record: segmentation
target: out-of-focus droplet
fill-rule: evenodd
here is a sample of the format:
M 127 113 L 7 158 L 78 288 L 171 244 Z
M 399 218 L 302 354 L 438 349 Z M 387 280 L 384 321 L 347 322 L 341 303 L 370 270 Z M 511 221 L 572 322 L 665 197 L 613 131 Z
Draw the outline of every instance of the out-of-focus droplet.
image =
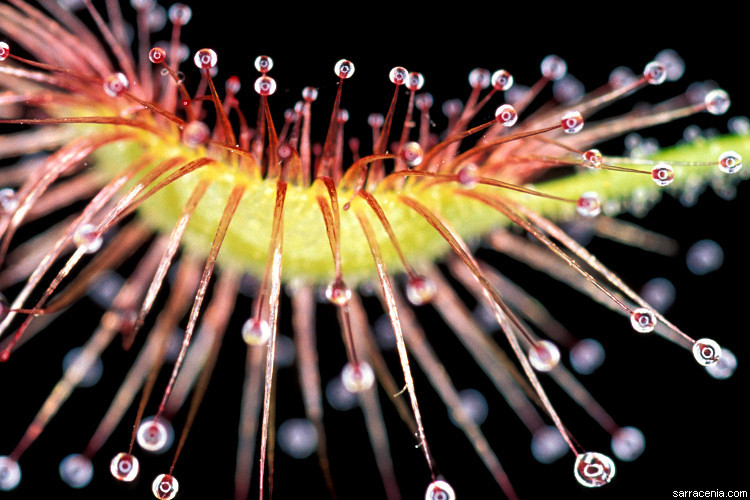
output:
M 715 241 L 708 239 L 704 239 L 693 244 L 688 250 L 686 256 L 686 263 L 689 270 L 696 275 L 705 275 L 720 268 L 723 263 L 724 253 L 720 245 Z
M 15 489 L 21 481 L 21 470 L 17 461 L 7 456 L 0 456 L 0 491 L 9 491 Z
M 101 378 L 103 371 L 103 364 L 100 358 L 97 357 L 92 363 L 90 363 L 77 385 L 84 388 L 94 386 Z M 70 349 L 64 357 L 62 363 L 63 371 L 66 371 L 76 360 L 83 351 L 82 347 Z
M 86 487 L 91 481 L 93 477 L 93 466 L 91 460 L 86 456 L 79 454 L 69 454 L 60 462 L 59 469 L 59 474 L 62 480 L 71 487 L 77 489 Z
M 717 363 L 706 366 L 706 370 L 713 378 L 721 380 L 730 378 L 735 372 L 737 365 L 737 359 L 733 352 L 726 348 L 722 348 L 721 355 Z
M 484 423 L 488 415 L 489 410 L 486 398 L 478 391 L 470 388 L 461 390 L 458 393 L 460 401 L 460 405 L 465 416 L 474 424 L 479 425 Z M 451 413 L 449 417 L 454 425 L 459 425 Z
M 571 366 L 577 373 L 587 375 L 592 373 L 602 365 L 605 357 L 605 352 L 601 343 L 594 339 L 582 339 L 575 344 L 570 350 L 569 357 Z
M 673 304 L 676 294 L 676 289 L 672 282 L 663 277 L 658 277 L 650 280 L 644 284 L 640 294 L 643 299 L 656 310 L 663 313 Z
M 631 426 L 619 428 L 613 435 L 611 441 L 611 448 L 616 457 L 624 461 L 632 461 L 638 458 L 643 452 L 645 448 L 645 437 L 639 429 Z
M 552 425 L 539 428 L 532 434 L 531 449 L 532 453 L 535 459 L 541 463 L 549 464 L 554 462 L 566 454 L 569 448 L 563 437 L 555 426 Z
M 302 418 L 295 418 L 284 421 L 279 427 L 277 437 L 279 446 L 286 454 L 294 458 L 303 459 L 308 457 L 316 451 L 318 444 L 318 436 L 314 425 L 310 420 Z

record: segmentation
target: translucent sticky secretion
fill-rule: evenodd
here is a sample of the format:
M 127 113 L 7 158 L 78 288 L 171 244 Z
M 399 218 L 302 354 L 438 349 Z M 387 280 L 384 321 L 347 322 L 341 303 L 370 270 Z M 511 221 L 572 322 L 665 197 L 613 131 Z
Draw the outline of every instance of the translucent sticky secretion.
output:
M 316 100 L 318 96 L 318 92 L 317 88 L 311 86 L 307 86 L 303 88 L 301 95 L 304 101 L 310 103 Z
M 726 173 L 731 174 L 735 173 L 741 169 L 742 165 L 742 159 L 741 155 L 736 152 L 732 151 L 726 151 L 720 155 L 718 160 L 719 168 L 722 172 Z
M 514 79 L 511 73 L 503 69 L 501 69 L 494 72 L 491 77 L 491 84 L 495 90 L 500 91 L 505 91 L 510 89 L 513 85 Z
M 502 125 L 506 127 L 511 127 L 517 122 L 518 118 L 518 113 L 512 105 L 509 104 L 505 104 L 500 106 L 496 109 L 495 116 L 496 121 Z
M 161 500 L 170 500 L 176 497 L 179 490 L 179 484 L 175 477 L 168 474 L 159 474 L 154 480 L 152 484 L 152 491 L 155 497 Z
M 559 363 L 560 357 L 560 352 L 556 345 L 549 341 L 545 340 L 541 340 L 529 349 L 528 357 L 531 364 L 537 371 L 546 372 L 552 370 Z
M 2 188 L 0 191 L 0 215 L 3 215 L 11 213 L 15 211 L 18 205 L 18 197 L 14 189 L 10 188 Z
M 425 500 L 455 500 L 456 496 L 454 489 L 452 488 L 450 484 L 443 480 L 436 480 L 429 484 L 425 494 Z
M 167 450 L 172 444 L 174 433 L 171 425 L 166 419 L 162 418 L 149 417 L 142 420 L 137 432 L 137 441 L 140 447 L 147 451 L 154 453 L 161 453 Z
M 209 69 L 215 67 L 217 63 L 218 58 L 216 52 L 209 48 L 204 48 L 199 50 L 195 53 L 194 60 L 194 64 L 200 69 Z
M 389 77 L 390 81 L 396 85 L 400 86 L 405 84 L 409 74 L 405 67 L 397 66 L 392 68 L 389 73 Z
M 726 348 L 722 348 L 721 356 L 718 362 L 714 364 L 705 367 L 707 372 L 715 379 L 722 380 L 730 378 L 734 373 L 737 367 L 737 359 L 733 352 Z
M 615 466 L 612 460 L 606 455 L 596 452 L 586 452 L 578 455 L 575 462 L 574 469 L 574 473 L 577 481 L 582 485 L 588 487 L 599 487 L 607 484 L 611 481 L 615 474 Z
M 259 95 L 264 96 L 269 96 L 275 93 L 277 86 L 275 79 L 264 75 L 256 79 L 254 85 L 254 89 Z
M 665 67 L 661 62 L 657 61 L 650 61 L 645 67 L 643 71 L 643 75 L 647 82 L 652 85 L 659 85 L 665 82 L 667 78 L 667 71 Z
M 59 474 L 62 480 L 71 487 L 77 489 L 86 487 L 92 481 L 94 469 L 91 460 L 86 456 L 79 454 L 70 454 L 63 459 L 59 466 Z
M 303 459 L 308 457 L 316 451 L 318 444 L 318 435 L 314 425 L 310 420 L 302 418 L 295 418 L 284 421 L 279 427 L 277 436 L 279 447 L 288 455 L 297 459 Z
M 576 111 L 571 111 L 564 114 L 561 119 L 561 127 L 565 133 L 570 134 L 575 134 L 581 131 L 584 125 L 584 121 L 583 117 L 580 112 Z
M 431 302 L 435 295 L 436 291 L 436 287 L 433 281 L 423 276 L 414 276 L 408 280 L 406 287 L 406 295 L 409 302 L 416 306 L 420 306 Z
M 657 318 L 653 311 L 647 308 L 638 308 L 633 310 L 630 316 L 631 324 L 634 330 L 640 333 L 648 333 L 653 331 L 657 323 Z
M 0 42 L 0 61 L 4 61 L 5 60 L 9 57 L 10 53 L 10 49 L 9 45 L 5 42 Z
M 410 72 L 406 84 L 407 88 L 412 91 L 416 91 L 421 89 L 424 85 L 424 77 L 421 73 L 417 72 Z
M 356 365 L 352 363 L 347 363 L 344 367 L 341 373 L 341 379 L 346 389 L 353 393 L 357 393 L 362 392 L 368 389 L 373 385 L 375 378 L 374 372 L 370 365 L 366 362 L 360 361 Z
M 588 217 L 596 217 L 601 211 L 601 202 L 596 192 L 584 192 L 579 198 L 576 203 L 576 210 L 581 216 Z
M 663 163 L 659 163 L 652 168 L 651 175 L 653 181 L 658 185 L 663 187 L 668 185 L 672 183 L 674 179 L 674 169 L 670 165 Z
M 347 79 L 351 77 L 354 73 L 355 69 L 354 64 L 350 61 L 345 59 L 341 59 L 335 64 L 334 69 L 335 74 L 342 79 Z
M 267 321 L 256 317 L 251 317 L 243 324 L 241 332 L 243 340 L 249 345 L 253 346 L 257 346 L 266 344 L 271 336 L 271 328 Z
M 102 236 L 97 231 L 95 226 L 91 224 L 84 224 L 78 228 L 74 234 L 73 239 L 74 243 L 80 248 L 84 249 L 85 253 L 89 254 L 94 253 L 101 248 L 103 241 Z
M 155 47 L 150 50 L 148 55 L 149 59 L 152 63 L 157 64 L 164 62 L 166 59 L 166 52 L 163 48 Z
M 570 364 L 575 371 L 580 374 L 587 375 L 592 373 L 602 365 L 605 358 L 605 351 L 601 343 L 594 339 L 582 339 L 575 344 L 570 350 L 569 355 Z
M 139 462 L 136 457 L 131 454 L 120 452 L 112 460 L 110 464 L 110 471 L 113 476 L 120 481 L 129 482 L 133 481 L 137 476 L 139 472 Z
M 729 109 L 731 102 L 728 93 L 721 89 L 715 89 L 707 93 L 704 100 L 707 111 L 714 115 L 722 115 Z
M 111 97 L 116 97 L 122 95 L 129 87 L 129 82 L 126 76 L 120 72 L 112 73 L 104 80 L 103 87 L 106 94 Z
M 351 291 L 343 281 L 339 280 L 334 280 L 325 288 L 325 296 L 328 301 L 336 305 L 345 305 L 351 298 Z
M 722 354 L 721 352 L 721 348 L 717 342 L 709 338 L 702 338 L 695 341 L 692 348 L 693 355 L 698 363 L 704 366 L 710 366 L 716 364 L 720 359 Z
M 544 426 L 533 432 L 531 443 L 531 451 L 535 459 L 541 463 L 548 464 L 553 463 L 566 454 L 569 448 L 565 440 L 558 429 L 552 425 Z
M 623 461 L 632 461 L 638 458 L 643 452 L 645 448 L 645 435 L 638 429 L 631 426 L 619 428 L 612 436 L 611 443 L 612 450 L 616 457 Z
M 411 141 L 406 143 L 401 149 L 399 153 L 402 159 L 406 162 L 408 166 L 413 167 L 417 166 L 422 163 L 423 155 L 423 150 L 418 142 Z
M 0 491 L 10 491 L 17 487 L 21 479 L 21 470 L 17 461 L 7 456 L 0 456 Z
M 585 151 L 582 156 L 584 161 L 584 165 L 588 167 L 598 167 L 602 164 L 603 160 L 603 156 L 601 152 L 597 149 L 590 149 Z
M 273 67 L 273 61 L 271 57 L 265 55 L 257 56 L 254 62 L 254 66 L 256 70 L 264 74 L 271 70 Z

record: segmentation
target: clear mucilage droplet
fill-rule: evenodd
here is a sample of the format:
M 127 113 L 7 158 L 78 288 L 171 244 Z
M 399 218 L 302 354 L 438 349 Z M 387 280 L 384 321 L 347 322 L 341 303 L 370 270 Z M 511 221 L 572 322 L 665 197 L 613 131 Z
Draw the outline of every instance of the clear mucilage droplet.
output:
M 160 453 L 165 451 L 170 447 L 174 435 L 170 423 L 163 418 L 156 419 L 155 417 L 150 417 L 142 420 L 137 432 L 137 441 L 140 447 L 147 451 L 154 453 Z
M 301 459 L 307 458 L 316 451 L 318 444 L 318 436 L 314 425 L 310 420 L 303 418 L 293 418 L 285 421 L 279 426 L 277 433 L 277 438 L 279 446 L 286 454 L 294 458 Z
M 720 170 L 725 173 L 731 174 L 735 173 L 741 169 L 742 165 L 742 159 L 741 155 L 733 151 L 726 151 L 720 155 L 718 161 Z
M 102 236 L 97 231 L 95 226 L 91 224 L 84 224 L 78 228 L 74 234 L 73 239 L 74 242 L 78 247 L 83 249 L 85 253 L 89 254 L 94 253 L 101 248 L 103 241 Z
M 416 276 L 409 279 L 406 286 L 406 295 L 409 302 L 416 306 L 420 306 L 431 302 L 435 295 L 436 290 L 435 284 L 429 279 L 423 276 Z
M 601 202 L 596 192 L 584 192 L 579 198 L 576 203 L 576 210 L 581 216 L 588 217 L 596 217 L 601 211 Z
M 602 164 L 603 160 L 603 156 L 601 152 L 597 149 L 589 149 L 582 154 L 585 166 L 594 168 L 598 167 Z
M 549 341 L 545 340 L 541 340 L 529 349 L 528 357 L 531 364 L 537 371 L 546 372 L 552 370 L 559 363 L 560 357 L 560 352 L 556 345 Z
M 586 452 L 578 455 L 575 462 L 574 469 L 575 476 L 578 482 L 584 486 L 589 487 L 599 487 L 607 484 L 611 481 L 615 474 L 615 466 L 612 460 L 607 456 L 603 454 L 595 452 Z
M 117 454 L 110 463 L 110 471 L 113 476 L 120 481 L 129 482 L 133 481 L 137 476 L 139 472 L 139 462 L 137 458 L 130 454 L 122 452 Z
M 344 367 L 341 373 L 341 379 L 346 389 L 353 393 L 363 392 L 368 389 L 373 385 L 375 378 L 374 371 L 368 363 L 361 361 L 356 364 L 351 363 L 347 363 Z
M 335 64 L 334 69 L 335 74 L 342 79 L 348 79 L 354 74 L 355 68 L 354 64 L 350 61 L 345 59 L 341 59 Z
M 271 337 L 271 328 L 267 321 L 255 317 L 251 317 L 243 324 L 241 332 L 243 340 L 249 345 L 254 346 L 265 345 Z
M 456 496 L 454 489 L 452 488 L 450 484 L 443 480 L 436 480 L 429 484 L 425 494 L 425 500 L 455 500 Z
M 159 474 L 154 480 L 152 484 L 152 491 L 155 497 L 161 500 L 170 500 L 176 497 L 179 490 L 179 484 L 175 477 L 168 474 Z
M 651 175 L 653 181 L 658 185 L 663 187 L 671 184 L 674 179 L 674 169 L 670 165 L 663 163 L 659 163 L 652 168 Z
M 517 122 L 518 118 L 518 113 L 512 105 L 508 104 L 505 104 L 500 106 L 496 109 L 495 116 L 496 121 L 500 124 L 506 127 L 511 127 Z
M 568 134 L 575 134 L 581 131 L 584 125 L 584 121 L 583 117 L 580 112 L 576 111 L 571 111 L 564 114 L 561 119 L 561 127 L 564 132 Z
M 707 338 L 702 338 L 695 341 L 692 348 L 693 354 L 697 362 L 703 366 L 710 366 L 716 364 L 721 357 L 721 348 L 718 343 L 711 339 Z
M 656 315 L 650 309 L 644 308 L 638 308 L 633 310 L 630 316 L 632 328 L 640 333 L 648 333 L 653 331 L 657 323 Z

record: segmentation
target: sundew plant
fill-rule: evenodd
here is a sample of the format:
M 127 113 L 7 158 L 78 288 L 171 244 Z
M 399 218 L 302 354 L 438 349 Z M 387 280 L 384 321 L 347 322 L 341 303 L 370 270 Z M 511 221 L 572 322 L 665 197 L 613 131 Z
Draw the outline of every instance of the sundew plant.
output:
M 745 277 L 743 215 L 748 206 L 742 157 L 750 154 L 750 122 L 734 55 L 716 42 L 697 48 L 676 36 L 642 43 L 554 35 L 543 18 L 521 30 L 459 15 L 420 28 L 380 14 L 349 16 L 345 9 L 313 28 L 303 14 L 260 5 L 250 22 L 228 5 L 173 5 L 3 0 L 0 11 L 0 373 L 4 393 L 0 415 L 0 495 L 6 497 L 155 498 L 494 498 L 680 496 L 703 490 L 718 496 L 743 489 L 740 454 L 746 445 L 739 406 L 746 394 L 742 310 Z

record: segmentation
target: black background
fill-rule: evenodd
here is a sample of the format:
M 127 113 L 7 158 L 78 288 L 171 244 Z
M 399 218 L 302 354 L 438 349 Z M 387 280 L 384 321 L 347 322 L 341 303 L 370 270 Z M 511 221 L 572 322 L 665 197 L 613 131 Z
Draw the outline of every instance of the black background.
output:
M 667 316 L 695 338 L 708 336 L 733 350 L 740 362 L 733 380 L 712 380 L 687 352 L 657 337 L 635 335 L 622 317 L 500 256 L 497 265 L 540 298 L 577 337 L 596 337 L 608 351 L 604 367 L 581 380 L 621 425 L 635 425 L 646 433 L 647 451 L 634 463 L 620 463 L 613 484 L 598 490 L 583 489 L 573 479 L 571 453 L 553 465 L 538 464 L 529 453 L 530 436 L 471 360 L 437 321 L 425 324 L 456 386 L 480 388 L 490 402 L 489 417 L 482 427 L 522 498 L 633 498 L 671 498 L 673 490 L 749 490 L 744 471 L 748 442 L 745 419 L 740 409 L 747 392 L 746 356 L 748 343 L 743 313 L 747 272 L 744 226 L 750 204 L 747 186 L 739 186 L 737 199 L 727 202 L 708 191 L 692 209 L 666 197 L 646 218 L 623 217 L 677 239 L 682 245 L 679 256 L 667 258 L 597 239 L 588 247 L 636 289 L 653 276 L 665 276 L 677 286 L 677 300 Z M 213 47 L 219 55 L 219 81 L 237 73 L 245 83 L 240 98 L 253 117 L 256 100 L 250 85 L 256 76 L 251 62 L 260 53 L 274 57 L 273 75 L 279 86 L 270 103 L 280 124 L 282 110 L 294 104 L 303 85 L 316 85 L 321 92 L 315 108 L 318 126 L 326 123 L 336 87 L 333 64 L 342 57 L 356 62 L 356 74 L 346 83 L 342 105 L 350 111 L 348 130 L 367 138 L 366 114 L 385 110 L 393 90 L 386 74 L 395 64 L 423 73 L 436 102 L 468 95 L 467 74 L 473 67 L 507 68 L 519 83 L 532 84 L 538 77 L 538 62 L 549 52 L 566 58 L 570 71 L 591 88 L 600 85 L 615 66 L 628 65 L 638 70 L 663 48 L 676 48 L 688 65 L 682 81 L 642 91 L 619 109 L 624 111 L 640 99 L 653 101 L 680 93 L 693 80 L 714 79 L 731 93 L 734 103 L 726 117 L 714 118 L 704 114 L 644 133 L 666 144 L 676 141 L 689 123 L 724 130 L 727 117 L 748 113 L 742 64 L 746 64 L 747 42 L 724 34 L 723 26 L 704 23 L 699 13 L 656 12 L 649 5 L 625 4 L 606 12 L 572 6 L 513 8 L 493 4 L 403 5 L 373 4 L 322 7 L 318 6 L 214 4 L 194 6 L 194 18 L 184 31 L 191 49 Z M 55 473 L 60 458 L 83 447 L 127 368 L 127 358 L 115 346 L 105 354 L 105 378 L 97 388 L 77 391 L 57 418 L 22 458 L 23 482 L 8 498 L 39 498 L 50 494 L 62 498 L 148 498 L 151 478 L 167 469 L 169 458 L 143 459 L 141 483 L 131 486 L 116 483 L 107 472 L 109 458 L 126 447 L 130 432 L 125 422 L 95 459 L 96 473 L 91 487 L 79 492 L 66 488 Z M 239 311 L 225 342 L 219 366 L 175 473 L 181 484 L 180 498 L 230 498 L 244 356 L 238 329 L 244 313 Z M 0 400 L 1 450 L 4 454 L 14 445 L 60 373 L 59 360 L 69 347 L 79 345 L 98 320 L 99 309 L 83 302 L 0 367 L 5 396 Z M 449 423 L 445 410 L 420 372 L 415 375 L 428 435 L 436 461 L 461 498 L 497 498 L 503 495 L 459 431 Z M 340 498 L 382 498 L 382 492 L 359 409 L 340 414 L 326 405 L 326 423 L 334 477 Z M 405 499 L 422 498 L 429 478 L 421 453 L 390 407 L 385 407 L 398 478 Z M 273 490 L 275 498 L 326 498 L 315 458 L 297 462 L 278 452 Z M 585 448 L 610 454 L 608 436 L 558 390 L 543 380 L 566 425 Z M 691 243 L 706 238 L 715 239 L 725 250 L 724 268 L 705 277 L 689 274 L 683 259 Z M 345 359 L 336 326 L 325 327 L 322 318 L 319 343 L 324 381 L 334 376 Z M 294 370 L 280 372 L 278 391 L 278 418 L 303 416 Z M 189 81 L 195 75 L 191 64 L 184 67 Z M 622 141 L 607 146 L 619 153 Z M 319 141 L 326 131 L 317 127 Z

